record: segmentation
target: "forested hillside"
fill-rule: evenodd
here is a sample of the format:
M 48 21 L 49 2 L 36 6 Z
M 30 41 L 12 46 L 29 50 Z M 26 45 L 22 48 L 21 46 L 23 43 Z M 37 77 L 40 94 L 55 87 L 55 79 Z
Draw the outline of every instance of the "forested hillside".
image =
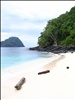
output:
M 6 40 L 1 42 L 1 47 L 24 47 L 24 45 L 19 38 L 15 37 L 11 37 L 7 39 Z
M 56 18 L 48 21 L 47 25 L 44 30 L 45 31 L 41 32 L 41 36 L 39 37 L 38 42 L 39 46 L 48 47 L 49 46 L 56 45 L 67 46 L 71 45 L 75 45 L 75 6 L 71 8 L 69 12 L 65 12 L 65 14 L 63 14 Z

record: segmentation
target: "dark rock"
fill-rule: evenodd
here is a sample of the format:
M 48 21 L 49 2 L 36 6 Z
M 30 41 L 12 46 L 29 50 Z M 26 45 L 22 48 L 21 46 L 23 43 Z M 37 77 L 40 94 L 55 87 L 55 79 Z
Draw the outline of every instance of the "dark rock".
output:
M 68 65 L 66 68 L 69 69 Z
M 68 47 L 64 46 L 50 46 L 46 47 L 40 46 L 36 46 L 38 47 L 30 48 L 28 49 L 33 50 L 42 51 L 46 52 L 44 51 L 49 52 L 51 52 L 56 54 L 61 53 L 65 53 L 69 51 L 73 51 L 71 52 L 75 51 L 75 46 L 66 46 Z
M 70 52 L 73 53 L 73 51 Z
M 16 37 L 9 37 L 11 38 L 7 39 L 6 40 L 1 42 L 1 47 L 24 47 L 24 46 L 20 39 Z
M 68 45 L 66 49 L 69 50 L 75 50 L 75 46 L 71 46 L 71 44 L 69 47 Z
M 36 47 L 30 48 L 28 49 L 30 50 L 38 50 L 39 46 Z
M 45 71 L 39 72 L 38 75 L 43 74 L 49 73 L 50 71 L 51 70 L 47 70 Z

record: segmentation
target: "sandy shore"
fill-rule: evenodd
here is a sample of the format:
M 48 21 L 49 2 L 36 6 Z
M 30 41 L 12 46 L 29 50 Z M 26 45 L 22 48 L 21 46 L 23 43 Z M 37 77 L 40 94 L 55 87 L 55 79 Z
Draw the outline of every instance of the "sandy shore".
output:
M 28 63 L 26 64 L 21 65 L 17 67 L 4 70 L 1 71 L 1 100 L 9 99 L 10 100 L 12 99 L 19 100 L 17 99 L 24 100 L 22 99 L 27 100 L 74 100 L 75 98 L 75 86 L 74 88 L 75 82 L 75 77 L 74 79 L 75 73 L 75 53 L 67 53 L 63 54 L 60 54 L 55 56 L 51 58 L 41 59 L 37 61 Z M 16 90 L 14 87 L 16 84 L 22 77 L 25 77 L 26 79 L 26 81 L 23 85 L 21 89 L 22 90 Z M 41 75 L 38 75 L 38 72 L 45 70 L 48 70 L 46 69 L 50 70 L 50 73 L 45 74 Z M 67 66 L 69 66 L 69 69 L 66 69 Z

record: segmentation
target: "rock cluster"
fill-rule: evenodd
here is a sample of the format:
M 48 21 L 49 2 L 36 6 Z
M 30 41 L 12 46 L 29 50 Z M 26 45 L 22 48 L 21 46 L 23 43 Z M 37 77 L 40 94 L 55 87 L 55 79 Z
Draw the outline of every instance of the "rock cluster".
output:
M 47 47 L 37 46 L 38 47 L 29 48 L 29 50 L 33 50 L 42 51 L 50 52 L 58 54 L 59 53 L 65 53 L 69 51 L 73 52 L 74 50 L 75 52 L 75 46 L 51 46 Z

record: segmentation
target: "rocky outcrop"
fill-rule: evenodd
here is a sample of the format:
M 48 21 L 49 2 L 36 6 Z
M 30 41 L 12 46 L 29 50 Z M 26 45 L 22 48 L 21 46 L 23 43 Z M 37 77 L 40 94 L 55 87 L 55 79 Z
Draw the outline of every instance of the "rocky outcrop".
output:
M 37 46 L 38 47 L 30 48 L 28 49 L 32 50 L 43 51 L 50 52 L 58 54 L 59 53 L 65 53 L 69 51 L 75 51 L 75 46 L 51 46 L 47 47 Z
M 6 40 L 1 42 L 1 47 L 24 47 L 24 45 L 19 38 L 15 37 L 11 37 L 7 39 Z

